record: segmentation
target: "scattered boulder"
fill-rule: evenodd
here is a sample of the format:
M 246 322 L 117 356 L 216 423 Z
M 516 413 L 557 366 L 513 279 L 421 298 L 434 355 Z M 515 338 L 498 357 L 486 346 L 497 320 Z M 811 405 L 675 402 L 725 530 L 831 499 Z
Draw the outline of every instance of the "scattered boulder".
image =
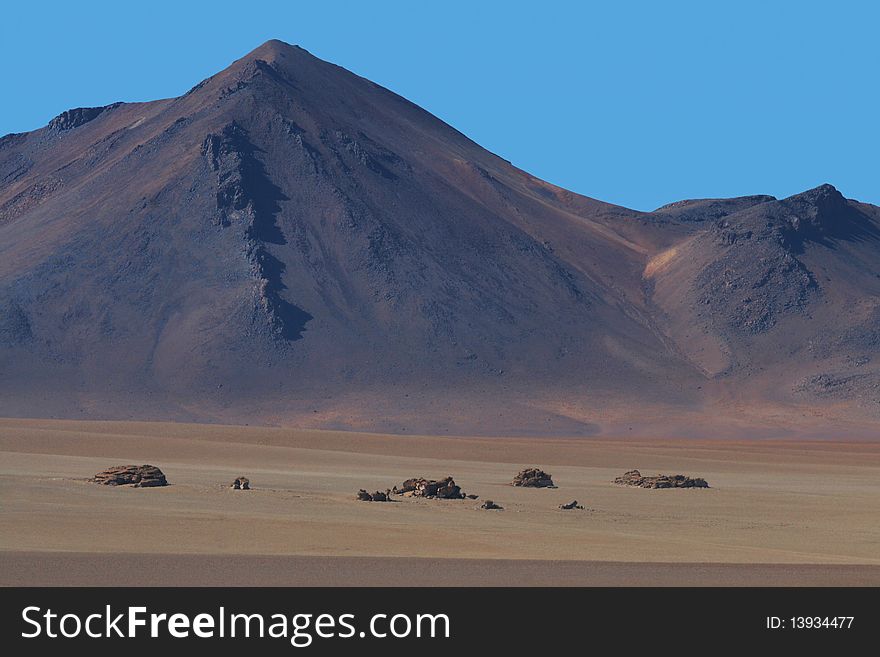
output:
M 235 490 L 250 490 L 249 479 L 245 477 L 241 476 L 234 480 L 231 487 Z
M 167 481 L 165 475 L 158 467 L 150 465 L 123 465 L 109 468 L 96 474 L 92 481 L 103 485 L 116 486 L 129 485 L 133 487 L 150 487 L 167 486 Z
M 577 499 L 565 504 L 561 504 L 558 508 L 563 510 L 584 509 L 583 505 L 578 505 Z
M 525 468 L 516 475 L 513 480 L 513 486 L 530 487 L 542 487 L 555 488 L 551 475 L 537 468 Z
M 480 507 L 481 509 L 492 510 L 503 510 L 503 507 L 495 503 L 491 500 L 486 500 Z
M 380 502 L 386 502 L 391 501 L 390 497 L 391 491 L 387 490 L 384 492 L 377 491 L 371 494 L 364 489 L 360 489 L 356 496 L 357 501 Z
M 708 488 L 709 486 L 705 479 L 701 478 L 693 478 L 682 474 L 670 475 L 644 476 L 638 470 L 631 470 L 614 479 L 614 484 L 656 489 L 665 488 Z
M 450 476 L 440 480 L 431 480 L 423 478 L 415 478 L 404 481 L 400 487 L 395 486 L 391 492 L 394 494 L 413 497 L 419 497 L 445 499 L 463 499 L 466 497 L 462 492 L 460 487 L 456 485 L 452 477 Z

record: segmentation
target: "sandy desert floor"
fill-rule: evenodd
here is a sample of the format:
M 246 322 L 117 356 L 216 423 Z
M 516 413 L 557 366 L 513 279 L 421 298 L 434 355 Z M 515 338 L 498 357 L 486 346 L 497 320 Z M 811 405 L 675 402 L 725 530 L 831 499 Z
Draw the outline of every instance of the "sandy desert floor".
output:
M 0 419 L 0 585 L 18 584 L 401 585 L 702 585 L 880 585 L 880 443 L 602 439 L 550 439 L 395 436 L 270 428 L 154 423 Z M 448 476 L 480 500 L 445 501 L 395 498 L 393 503 L 355 502 L 357 489 L 384 490 L 412 476 Z M 123 463 L 157 464 L 169 478 L 168 488 L 104 487 L 87 481 L 99 470 Z M 611 483 L 614 477 L 634 467 L 646 474 L 681 473 L 707 478 L 711 489 L 653 490 L 622 488 Z M 533 464 L 551 472 L 558 489 L 522 489 L 508 484 L 518 469 Z M 254 491 L 233 491 L 228 486 L 237 475 L 250 477 Z M 586 509 L 562 512 L 557 506 L 576 498 Z M 503 512 L 478 509 L 485 498 L 503 505 Z

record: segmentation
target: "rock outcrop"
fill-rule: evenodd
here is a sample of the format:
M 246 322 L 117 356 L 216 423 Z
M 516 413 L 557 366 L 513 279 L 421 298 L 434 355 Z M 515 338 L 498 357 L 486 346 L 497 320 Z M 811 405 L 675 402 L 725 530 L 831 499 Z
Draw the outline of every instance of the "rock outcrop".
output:
M 432 498 L 447 499 L 463 499 L 466 497 L 462 492 L 460 487 L 456 485 L 452 477 L 450 476 L 440 480 L 431 480 L 424 478 L 415 478 L 409 479 L 403 482 L 400 487 L 395 486 L 392 490 L 392 493 L 406 496 Z
M 638 470 L 631 470 L 614 479 L 615 484 L 647 488 L 709 488 L 708 484 L 704 478 L 693 478 L 682 474 L 670 475 L 644 476 Z
M 287 199 L 270 179 L 256 154 L 260 149 L 251 142 L 247 130 L 234 121 L 225 126 L 218 134 L 210 134 L 203 143 L 201 152 L 217 175 L 216 209 L 214 223 L 225 228 L 237 223 L 244 226 L 245 247 L 259 292 L 259 303 L 274 331 L 285 340 L 294 341 L 301 338 L 307 322 L 313 318 L 310 314 L 286 300 L 282 293 L 286 288 L 281 278 L 286 266 L 276 259 L 266 247 L 270 244 L 285 244 L 286 240 L 277 223 L 277 215 L 280 211 L 279 201 Z
M 240 476 L 233 481 L 231 488 L 235 490 L 250 490 L 249 479 L 243 476 Z
M 584 507 L 578 504 L 577 500 L 574 500 L 568 503 L 559 505 L 558 509 L 565 510 L 584 509 Z
M 124 465 L 113 467 L 100 472 L 95 475 L 92 481 L 105 485 L 116 486 L 129 485 L 133 487 L 150 487 L 167 486 L 167 481 L 165 475 L 158 467 L 150 465 Z
M 59 131 L 67 131 L 85 124 L 91 121 L 107 111 L 114 109 L 122 104 L 118 102 L 107 106 L 97 107 L 88 107 L 74 108 L 63 112 L 54 118 L 49 122 L 48 127 Z
M 514 486 L 529 487 L 556 487 L 552 480 L 551 475 L 537 468 L 527 468 L 520 471 L 514 478 L 512 482 Z

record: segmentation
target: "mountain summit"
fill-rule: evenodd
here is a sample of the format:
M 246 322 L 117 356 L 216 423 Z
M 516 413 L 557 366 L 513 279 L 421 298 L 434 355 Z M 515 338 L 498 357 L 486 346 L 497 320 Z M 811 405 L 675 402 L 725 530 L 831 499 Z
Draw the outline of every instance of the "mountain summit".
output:
M 0 138 L 0 415 L 250 422 L 384 431 L 501 434 L 588 434 L 640 427 L 721 425 L 731 416 L 780 431 L 808 411 L 857 423 L 874 421 L 880 408 L 880 209 L 845 199 L 829 184 L 781 201 L 767 196 L 679 202 L 645 214 L 586 198 L 539 180 L 487 151 L 434 116 L 386 89 L 280 41 L 270 41 L 176 99 L 67 110 L 40 130 Z

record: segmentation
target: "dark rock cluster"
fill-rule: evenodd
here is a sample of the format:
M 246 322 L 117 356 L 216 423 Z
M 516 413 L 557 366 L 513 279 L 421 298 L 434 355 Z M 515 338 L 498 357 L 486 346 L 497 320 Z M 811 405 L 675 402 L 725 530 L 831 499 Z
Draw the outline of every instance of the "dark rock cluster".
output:
M 665 488 L 709 488 L 708 484 L 704 478 L 694 478 L 679 474 L 671 475 L 643 476 L 639 470 L 631 470 L 614 479 L 614 484 L 656 489 Z
M 415 478 L 409 479 L 403 482 L 400 487 L 395 486 L 392 490 L 392 493 L 400 495 L 429 498 L 450 499 L 463 499 L 466 497 L 462 492 L 460 487 L 456 485 L 452 477 L 450 476 L 440 480 L 431 480 L 423 478 Z
M 158 467 L 150 465 L 123 465 L 109 468 L 96 474 L 92 481 L 105 485 L 113 486 L 130 485 L 134 487 L 154 487 L 167 485 L 166 477 Z
M 385 492 L 377 491 L 373 493 L 369 493 L 364 489 L 360 489 L 356 496 L 357 501 L 378 502 L 386 502 L 391 501 L 390 497 L 391 491 L 387 489 Z
M 231 488 L 235 490 L 250 490 L 249 479 L 243 476 L 240 476 L 233 481 Z
M 82 108 L 76 108 L 64 111 L 49 122 L 49 128 L 64 131 L 78 127 L 93 120 L 106 111 L 114 109 L 122 103 L 115 103 L 107 106 Z
M 537 468 L 527 468 L 520 471 L 514 478 L 512 482 L 514 486 L 529 487 L 556 487 L 552 480 L 551 475 Z

